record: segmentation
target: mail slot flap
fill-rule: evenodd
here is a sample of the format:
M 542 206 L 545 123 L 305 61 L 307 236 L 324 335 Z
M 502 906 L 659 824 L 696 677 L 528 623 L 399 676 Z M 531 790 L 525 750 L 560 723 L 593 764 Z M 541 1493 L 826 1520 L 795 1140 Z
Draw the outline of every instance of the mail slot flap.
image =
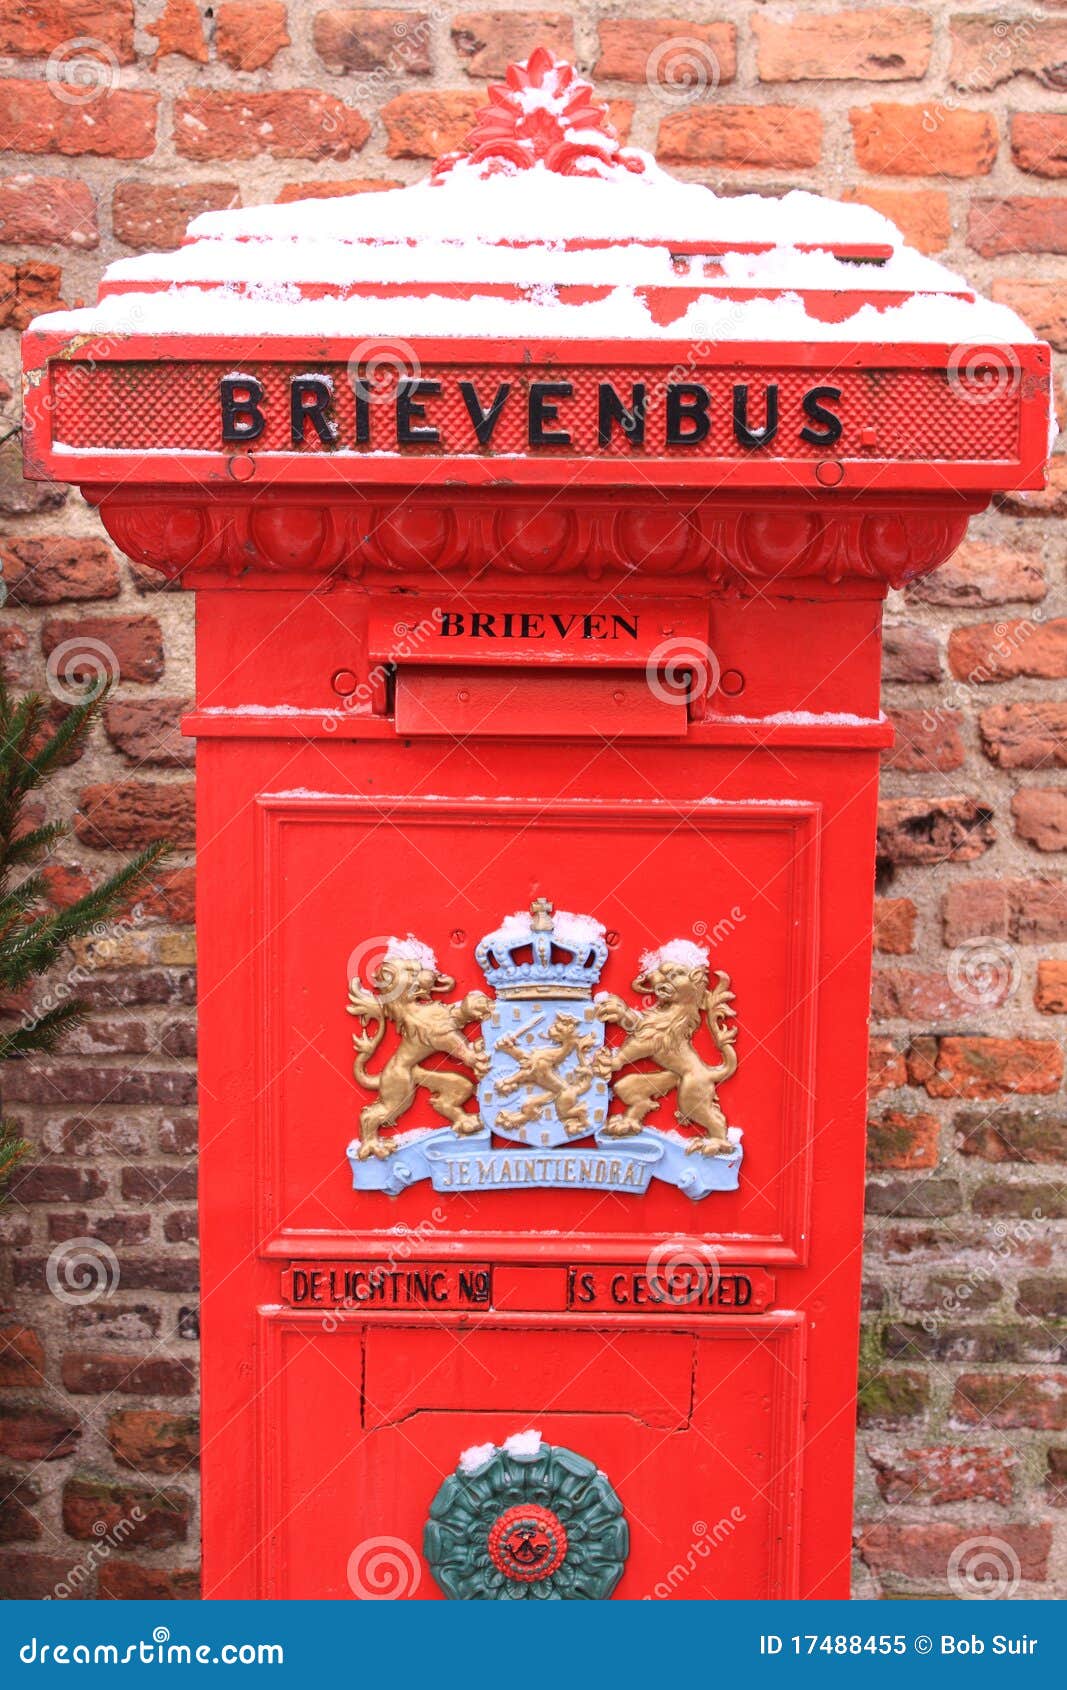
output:
M 617 738 L 680 737 L 687 733 L 688 707 L 684 690 L 672 690 L 642 672 L 544 669 L 519 671 L 502 668 L 424 668 L 418 666 L 397 671 L 395 697 L 395 723 L 398 734 L 406 736 Z
M 709 642 L 708 609 L 697 600 L 645 600 L 593 593 L 583 599 L 561 598 L 548 603 L 517 594 L 483 594 L 470 589 L 445 601 L 408 595 L 371 602 L 367 640 L 372 663 L 405 666 L 539 666 L 546 663 L 589 669 L 681 670 L 687 663 L 707 667 Z

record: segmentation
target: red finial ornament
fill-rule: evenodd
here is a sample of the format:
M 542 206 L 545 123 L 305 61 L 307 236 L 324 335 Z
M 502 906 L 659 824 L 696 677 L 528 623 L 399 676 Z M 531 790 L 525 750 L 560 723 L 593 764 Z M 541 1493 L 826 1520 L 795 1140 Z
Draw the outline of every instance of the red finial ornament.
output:
M 492 85 L 488 91 L 489 104 L 479 114 L 461 149 L 438 158 L 431 179 L 438 181 L 461 161 L 480 168 L 479 175 L 508 174 L 542 164 L 553 173 L 608 178 L 620 170 L 641 174 L 645 165 L 641 155 L 621 146 L 604 104 L 597 99 L 591 84 L 579 79 L 572 64 L 557 59 L 548 49 L 539 46 L 524 63 L 508 65 L 504 84 Z

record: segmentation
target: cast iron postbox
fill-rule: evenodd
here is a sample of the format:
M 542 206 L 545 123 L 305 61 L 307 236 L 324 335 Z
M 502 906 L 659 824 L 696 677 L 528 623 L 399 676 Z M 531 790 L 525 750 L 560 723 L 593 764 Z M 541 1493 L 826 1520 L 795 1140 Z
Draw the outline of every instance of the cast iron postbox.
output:
M 891 737 L 879 710 L 879 624 L 883 594 L 945 560 L 996 488 L 1040 486 L 1047 442 L 1048 353 L 1016 319 L 913 253 L 875 213 L 802 196 L 718 200 L 619 144 L 587 85 L 544 52 L 510 71 L 466 145 L 415 189 L 201 217 L 179 253 L 113 265 L 94 310 L 44 322 L 26 336 L 30 472 L 77 481 L 124 553 L 196 589 L 201 1054 L 205 1592 L 214 1596 L 830 1597 L 847 1593 L 866 1082 L 866 1028 L 878 753 Z

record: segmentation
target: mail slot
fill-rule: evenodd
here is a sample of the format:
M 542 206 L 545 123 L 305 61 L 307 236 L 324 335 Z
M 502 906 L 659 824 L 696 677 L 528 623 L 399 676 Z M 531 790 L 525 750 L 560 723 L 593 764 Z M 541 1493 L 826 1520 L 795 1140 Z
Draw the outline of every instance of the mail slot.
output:
M 1048 422 L 1048 351 L 1018 322 L 906 248 L 876 212 L 802 196 L 718 199 L 617 142 L 603 107 L 570 67 L 541 51 L 510 71 L 460 153 L 440 159 L 428 183 L 377 195 L 205 215 L 177 253 L 113 264 L 94 307 L 42 320 L 26 334 L 27 428 L 32 472 L 77 482 L 122 550 L 197 592 L 197 753 L 201 1049 L 205 1592 L 212 1596 L 446 1599 L 826 1598 L 847 1594 L 860 1263 L 867 1008 L 878 760 L 891 735 L 879 707 L 880 614 L 885 593 L 937 567 L 997 489 L 1042 486 Z

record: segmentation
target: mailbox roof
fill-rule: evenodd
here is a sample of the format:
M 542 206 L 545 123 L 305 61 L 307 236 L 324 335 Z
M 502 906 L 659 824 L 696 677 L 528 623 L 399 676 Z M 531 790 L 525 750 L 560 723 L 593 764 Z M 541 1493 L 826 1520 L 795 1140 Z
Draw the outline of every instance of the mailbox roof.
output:
M 350 334 L 564 336 L 569 339 L 698 337 L 718 341 L 1033 342 L 1032 331 L 1007 307 L 978 299 L 964 280 L 905 246 L 896 227 L 870 207 L 838 203 L 805 192 L 727 197 L 671 177 L 647 153 L 620 145 L 603 106 L 569 66 L 540 49 L 494 89 L 462 152 L 444 156 L 423 183 L 378 193 L 211 213 L 196 218 L 178 252 L 125 258 L 107 268 L 97 307 L 40 318 L 36 327 L 68 333 L 201 334 L 244 334 L 331 336 Z

